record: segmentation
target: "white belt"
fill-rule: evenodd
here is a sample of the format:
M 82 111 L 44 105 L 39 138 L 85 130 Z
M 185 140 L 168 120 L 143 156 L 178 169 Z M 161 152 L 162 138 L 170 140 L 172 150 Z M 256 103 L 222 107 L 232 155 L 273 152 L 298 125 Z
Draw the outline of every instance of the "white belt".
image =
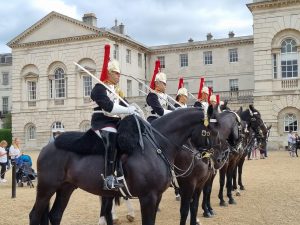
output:
M 98 111 L 93 111 L 93 114 L 97 113 L 101 113 L 105 115 L 106 116 L 116 118 L 120 118 L 120 116 L 104 111 L 100 110 L 96 110 Z

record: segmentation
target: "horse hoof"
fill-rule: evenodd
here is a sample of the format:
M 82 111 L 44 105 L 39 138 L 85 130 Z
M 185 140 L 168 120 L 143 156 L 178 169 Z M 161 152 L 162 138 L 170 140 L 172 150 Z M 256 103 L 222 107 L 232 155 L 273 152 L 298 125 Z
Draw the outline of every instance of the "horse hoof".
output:
M 203 216 L 206 218 L 211 218 L 212 216 L 208 211 L 207 213 L 205 212 L 204 211 Z
M 180 195 L 176 195 L 176 199 L 175 197 L 176 201 L 180 201 L 181 200 L 181 196 Z
M 133 222 L 135 219 L 135 217 L 130 215 L 127 215 L 126 217 L 129 222 Z
M 233 199 L 231 199 L 227 202 L 232 205 L 236 205 L 237 204 L 235 200 Z
M 228 205 L 225 201 L 221 201 L 223 202 L 220 202 L 220 206 L 223 207 L 227 207 Z
M 209 210 L 210 214 L 213 216 L 217 215 L 216 214 L 213 210 Z
M 238 190 L 236 193 L 236 196 L 241 196 L 240 192 Z
M 244 186 L 240 186 L 240 190 L 245 190 L 245 187 Z

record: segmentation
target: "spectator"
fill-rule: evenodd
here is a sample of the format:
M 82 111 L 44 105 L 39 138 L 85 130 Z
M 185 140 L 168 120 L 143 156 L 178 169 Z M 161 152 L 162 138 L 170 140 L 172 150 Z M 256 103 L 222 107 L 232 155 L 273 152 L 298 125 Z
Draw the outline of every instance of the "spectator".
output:
M 298 157 L 298 153 L 297 152 L 299 148 L 300 150 L 300 138 L 298 134 L 296 132 L 295 137 L 296 145 L 295 149 L 296 157 Z
M 0 158 L 1 174 L 0 183 L 4 183 L 8 181 L 5 178 L 4 180 L 6 170 L 7 160 L 8 162 L 7 157 L 7 153 L 5 149 L 7 146 L 7 142 L 4 140 L 3 139 L 0 143 Z
M 288 148 L 290 152 L 290 156 L 293 157 L 295 157 L 295 148 L 296 142 L 295 137 L 292 132 L 292 130 L 290 130 L 288 136 Z
M 12 144 L 9 149 L 9 155 L 13 161 L 14 160 L 16 159 L 21 155 L 20 144 L 20 139 L 18 138 L 14 138 L 12 142 Z

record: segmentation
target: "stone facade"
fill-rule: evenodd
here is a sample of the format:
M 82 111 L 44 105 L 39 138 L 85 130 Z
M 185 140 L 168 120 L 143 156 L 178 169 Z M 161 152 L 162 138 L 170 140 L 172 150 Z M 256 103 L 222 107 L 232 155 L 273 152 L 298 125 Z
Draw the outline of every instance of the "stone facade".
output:
M 253 47 L 254 51 L 254 99 L 255 105 L 260 111 L 264 119 L 267 123 L 272 125 L 269 144 L 271 148 L 283 148 L 287 143 L 288 124 L 296 125 L 299 132 L 300 112 L 300 89 L 298 65 L 300 60 L 299 54 L 300 50 L 300 1 L 296 0 L 278 0 L 276 1 L 256 1 L 257 3 L 248 4 L 248 7 L 251 11 L 253 15 L 254 33 L 254 43 Z M 294 40 L 295 46 L 291 51 L 286 52 L 284 47 L 285 43 L 293 43 L 288 40 Z M 285 66 L 286 62 L 292 65 Z
M 151 78 L 155 60 L 160 59 L 164 65 L 162 69 L 168 76 L 167 92 L 173 95 L 177 92 L 178 77 L 184 77 L 185 86 L 196 96 L 199 88 L 200 77 L 204 77 L 215 93 L 219 93 L 222 100 L 229 99 L 233 110 L 242 104 L 244 108 L 254 101 L 256 108 L 262 112 L 262 117 L 268 124 L 272 124 L 270 148 L 276 148 L 284 146 L 286 141 L 285 122 L 286 114 L 294 114 L 299 121 L 299 99 L 298 76 L 291 79 L 284 79 L 280 76 L 282 72 L 280 66 L 283 59 L 288 60 L 280 52 L 282 40 L 290 38 L 296 41 L 296 45 L 300 47 L 299 20 L 300 2 L 296 0 L 284 1 L 255 1 L 247 6 L 252 11 L 254 20 L 254 36 L 234 37 L 234 32 L 229 32 L 228 38 L 220 39 L 213 39 L 210 33 L 205 41 L 194 41 L 190 39 L 185 43 L 148 47 L 134 40 L 125 34 L 123 24 L 118 25 L 116 21 L 112 29 L 97 28 L 94 14 L 87 14 L 84 18 L 85 23 L 57 13 L 53 11 L 7 44 L 11 47 L 14 60 L 12 72 L 13 76 L 13 87 L 12 94 L 13 135 L 21 138 L 25 144 L 23 149 L 39 149 L 46 144 L 54 131 L 86 130 L 89 126 L 91 113 L 93 106 L 86 92 L 86 74 L 75 66 L 72 62 L 77 62 L 99 77 L 102 66 L 104 45 L 108 43 L 111 47 L 111 57 L 119 60 L 122 74 L 120 86 L 130 101 L 138 102 L 142 108 L 145 103 L 143 95 L 139 90 L 144 90 L 143 86 L 129 76 L 148 82 Z M 276 67 L 277 75 L 274 79 L 274 67 Z M 32 96 L 32 89 L 36 90 L 36 96 Z M 277 64 L 273 65 L 274 57 Z M 97 82 L 93 80 L 91 86 Z
M 11 94 L 12 70 L 12 55 L 9 53 L 5 54 L 0 54 L 0 128 L 2 125 L 2 121 L 5 117 L 11 110 L 11 105 L 12 107 L 11 100 Z

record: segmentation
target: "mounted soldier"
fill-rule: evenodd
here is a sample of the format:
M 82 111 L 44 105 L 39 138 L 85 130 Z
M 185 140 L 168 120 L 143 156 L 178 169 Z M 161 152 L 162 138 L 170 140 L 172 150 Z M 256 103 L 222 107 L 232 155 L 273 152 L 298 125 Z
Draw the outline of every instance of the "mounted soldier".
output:
M 198 102 L 197 100 L 194 104 L 194 107 L 199 107 L 203 109 L 205 111 L 207 111 L 209 105 L 208 100 L 209 102 L 209 88 L 205 86 L 204 85 L 204 78 L 201 78 L 199 91 L 198 94 Z
M 105 148 L 105 162 L 104 183 L 103 190 L 119 190 L 117 189 L 124 186 L 120 183 L 119 183 L 114 175 L 115 165 L 115 161 L 117 153 L 116 145 L 117 129 L 117 125 L 120 120 L 120 114 L 133 114 L 137 113 L 137 108 L 133 106 L 126 107 L 120 104 L 119 100 L 114 93 L 108 91 L 106 87 L 100 83 L 97 83 L 92 90 L 91 94 L 91 98 L 98 106 L 94 108 L 94 112 L 92 116 L 91 123 L 92 130 L 101 138 L 104 144 Z M 109 61 L 110 49 L 110 45 L 105 45 L 105 50 L 103 66 L 101 74 L 100 80 L 109 87 L 109 88 L 117 93 L 121 91 L 120 90 L 117 85 L 118 85 L 120 77 L 120 72 L 119 63 L 116 61 Z
M 180 78 L 179 80 L 178 91 L 176 97 L 176 101 L 179 103 L 175 103 L 174 106 L 177 108 L 187 108 L 188 94 L 188 93 L 187 89 L 183 87 L 183 78 Z
M 167 77 L 166 79 L 166 74 L 159 71 L 160 69 L 160 63 L 161 62 L 157 61 L 156 62 L 154 73 L 151 81 L 150 88 L 154 91 L 152 91 L 147 95 L 146 99 L 147 105 L 148 105 L 146 109 L 148 113 L 148 116 L 147 121 L 151 123 L 154 120 L 172 111 L 170 109 L 170 103 L 169 105 L 167 94 L 165 93 L 166 87 Z

